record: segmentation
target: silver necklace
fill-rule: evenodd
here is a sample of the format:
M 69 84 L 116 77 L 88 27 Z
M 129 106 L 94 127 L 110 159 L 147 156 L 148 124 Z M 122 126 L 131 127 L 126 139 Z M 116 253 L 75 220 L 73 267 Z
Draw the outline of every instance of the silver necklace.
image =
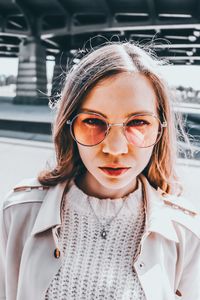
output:
M 123 207 L 126 199 L 127 199 L 128 196 L 124 197 L 123 200 L 122 206 L 120 208 L 117 212 L 109 221 L 104 224 L 102 224 L 99 218 L 96 214 L 92 205 L 90 201 L 90 197 L 88 195 L 87 199 L 90 207 L 94 215 L 101 226 L 102 227 L 100 233 L 100 235 L 102 239 L 106 239 L 107 237 L 108 232 L 108 228 L 112 222 L 113 221 L 116 219 Z M 113 201 L 115 201 L 114 199 Z

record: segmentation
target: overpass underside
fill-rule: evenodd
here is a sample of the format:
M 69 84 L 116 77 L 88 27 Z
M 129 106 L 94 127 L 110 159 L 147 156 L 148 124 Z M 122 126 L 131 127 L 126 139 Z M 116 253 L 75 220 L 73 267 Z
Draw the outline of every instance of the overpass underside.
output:
M 17 93 L 13 103 L 47 104 L 47 91 L 46 60 L 55 60 L 55 65 L 52 89 L 52 94 L 57 93 L 57 79 L 62 70 L 66 71 L 68 61 L 77 58 L 77 50 L 85 48 L 91 48 L 110 40 L 119 41 L 129 40 L 146 44 L 151 44 L 159 57 L 163 57 L 173 64 L 200 64 L 200 1 L 191 0 L 68 0 L 0 0 L 0 57 L 19 57 L 19 62 L 17 82 Z

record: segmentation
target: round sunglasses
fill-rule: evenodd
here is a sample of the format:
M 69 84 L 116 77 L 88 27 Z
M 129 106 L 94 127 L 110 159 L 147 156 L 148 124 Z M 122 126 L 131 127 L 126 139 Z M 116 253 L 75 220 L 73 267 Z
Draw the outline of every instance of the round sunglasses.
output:
M 123 131 L 126 138 L 129 143 L 136 146 L 140 148 L 145 148 L 150 147 L 156 144 L 160 139 L 162 135 L 164 127 L 167 127 L 167 122 L 165 121 L 162 123 L 156 115 L 152 114 L 135 114 L 129 117 L 125 122 L 121 123 L 110 123 L 101 115 L 97 113 L 93 112 L 81 112 L 72 118 L 72 120 L 67 120 L 66 124 L 70 125 L 70 131 L 73 138 L 76 142 L 84 146 L 91 147 L 100 144 L 106 137 L 109 134 L 111 127 L 117 126 L 118 127 L 123 127 Z

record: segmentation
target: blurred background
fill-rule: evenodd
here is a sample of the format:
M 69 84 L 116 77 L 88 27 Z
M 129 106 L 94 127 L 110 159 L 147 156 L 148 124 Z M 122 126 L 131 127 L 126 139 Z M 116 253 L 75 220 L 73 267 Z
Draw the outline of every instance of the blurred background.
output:
M 186 130 L 189 134 L 192 142 L 192 151 L 187 145 L 180 141 L 181 146 L 184 150 L 180 155 L 178 163 L 178 169 L 185 186 L 185 194 L 200 208 L 199 184 L 200 172 L 200 53 L 200 0 L 194 0 L 34 0 L 0 0 L 0 197 L 3 198 L 10 188 L 25 177 L 34 177 L 46 165 L 47 161 L 54 162 L 51 134 L 51 128 L 55 115 L 54 105 L 59 98 L 64 81 L 66 73 L 71 66 L 77 63 L 88 50 L 107 41 L 122 41 L 131 40 L 146 46 L 150 44 L 158 56 L 169 63 L 161 68 L 161 72 L 168 82 L 172 91 L 172 96 L 175 101 L 173 106 L 175 111 L 181 112 L 184 120 Z

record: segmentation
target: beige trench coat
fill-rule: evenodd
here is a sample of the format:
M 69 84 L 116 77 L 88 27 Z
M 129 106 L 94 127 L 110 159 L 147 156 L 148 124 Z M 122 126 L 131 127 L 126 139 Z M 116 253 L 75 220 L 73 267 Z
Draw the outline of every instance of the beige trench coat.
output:
M 42 300 L 53 277 L 61 267 L 62 257 L 55 258 L 54 251 L 57 246 L 57 239 L 58 229 L 61 225 L 60 212 L 60 205 L 64 187 L 64 183 L 48 189 L 43 188 L 36 180 L 31 179 L 24 182 L 8 195 L 4 203 L 1 218 L 0 251 L 0 299 L 13 300 Z M 173 300 L 177 299 L 188 300 L 200 300 L 200 218 L 198 214 L 185 199 L 164 195 L 160 190 L 156 190 L 150 186 L 146 178 L 141 176 L 145 192 L 146 229 L 141 241 L 140 251 L 133 264 L 133 270 L 137 272 L 140 281 L 145 293 L 147 300 Z

